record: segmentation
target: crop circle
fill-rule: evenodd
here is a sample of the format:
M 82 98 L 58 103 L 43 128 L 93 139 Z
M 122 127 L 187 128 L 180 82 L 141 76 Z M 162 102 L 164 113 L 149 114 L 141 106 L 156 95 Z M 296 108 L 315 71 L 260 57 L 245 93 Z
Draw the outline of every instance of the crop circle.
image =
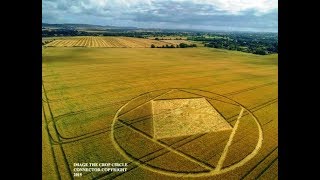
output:
M 171 176 L 183 177 L 194 177 L 211 176 L 228 172 L 236 169 L 242 166 L 254 157 L 262 146 L 263 138 L 262 128 L 258 120 L 251 111 L 239 103 L 225 96 L 217 94 L 212 92 L 194 89 L 175 88 L 171 89 L 163 89 L 144 93 L 132 99 L 122 106 L 116 113 L 114 117 L 111 129 L 111 137 L 114 147 L 118 150 L 120 154 L 140 167 L 158 173 Z M 192 144 L 196 140 L 188 141 L 185 139 L 201 136 L 207 136 L 214 133 L 223 131 L 229 133 L 226 142 L 214 165 L 200 159 L 197 155 L 193 156 L 178 148 L 187 144 Z M 242 119 L 245 121 L 252 121 L 255 125 L 255 130 L 258 135 L 257 140 L 251 144 L 255 148 L 239 161 L 228 166 L 224 166 L 224 161 L 228 155 L 230 146 L 234 143 L 233 139 L 237 134 L 239 125 Z M 188 162 L 200 168 L 191 171 L 186 167 L 176 167 L 168 165 L 159 165 L 159 161 L 164 164 L 169 164 L 170 157 L 181 159 L 181 163 Z M 230 105 L 236 114 L 233 127 L 226 121 L 223 113 Z M 175 142 L 180 142 L 187 141 L 182 145 L 167 143 L 170 141 Z M 205 151 L 211 152 L 215 147 L 210 146 Z M 216 105 L 219 103 L 224 104 L 224 106 Z M 173 163 L 179 164 L 179 160 Z M 192 149 L 188 151 L 196 151 Z M 246 118 L 241 118 L 246 115 Z

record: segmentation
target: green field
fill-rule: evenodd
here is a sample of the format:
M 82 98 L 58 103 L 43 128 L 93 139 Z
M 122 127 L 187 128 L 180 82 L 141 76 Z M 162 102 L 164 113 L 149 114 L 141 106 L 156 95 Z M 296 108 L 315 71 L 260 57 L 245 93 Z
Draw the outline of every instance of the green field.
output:
M 48 47 L 43 49 L 42 57 L 43 89 L 42 93 L 43 105 L 43 139 L 43 179 L 73 179 L 73 162 L 128 162 L 130 171 L 123 173 L 84 173 L 81 179 L 180 179 L 182 178 L 150 171 L 133 163 L 121 155 L 113 145 L 111 135 L 111 125 L 116 112 L 131 99 L 141 94 L 161 89 L 175 88 L 198 89 L 213 92 L 227 97 L 240 103 L 252 112 L 257 118 L 262 127 L 264 139 L 259 153 L 244 165 L 232 171 L 214 176 L 200 177 L 204 179 L 257 179 L 277 179 L 278 173 L 278 54 L 262 56 L 240 52 L 201 47 L 195 48 L 154 49 L 150 48 L 92 48 L 70 47 Z M 162 167 L 164 162 L 169 162 L 174 159 L 179 160 L 191 171 L 201 169 L 196 166 L 187 166 L 187 160 L 174 156 L 172 152 L 157 156 L 164 149 L 149 142 L 138 134 L 132 133 L 129 127 L 119 127 L 120 133 L 117 137 L 133 156 L 148 159 L 144 161 L 153 166 Z M 218 134 L 199 137 L 193 136 L 177 139 L 167 139 L 163 143 L 172 144 L 172 148 L 185 152 L 204 161 L 213 154 L 212 146 L 217 147 L 217 154 L 221 152 L 226 142 L 227 132 Z M 250 153 L 253 148 L 245 144 L 251 141 L 255 141 L 256 136 L 248 127 L 254 127 L 248 122 L 239 124 L 239 132 L 242 132 L 242 137 L 235 135 L 236 143 L 230 146 L 230 151 L 239 152 L 235 157 L 226 156 L 225 165 L 231 165 Z M 237 114 L 228 113 L 224 115 L 229 119 L 232 127 Z M 182 166 L 177 167 L 174 161 L 163 167 L 179 170 Z M 150 156 L 156 156 L 157 158 L 145 157 L 148 153 L 143 147 L 153 152 Z M 207 162 L 216 166 L 217 159 L 215 157 Z M 202 145 L 205 147 L 199 151 L 193 151 Z M 182 145 L 178 143 L 187 142 Z M 180 94 L 176 96 L 184 96 Z

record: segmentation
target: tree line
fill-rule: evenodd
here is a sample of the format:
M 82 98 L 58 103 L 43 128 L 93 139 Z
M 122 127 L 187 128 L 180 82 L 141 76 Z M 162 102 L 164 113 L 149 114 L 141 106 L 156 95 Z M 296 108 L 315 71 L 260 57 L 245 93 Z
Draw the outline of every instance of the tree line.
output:
M 123 36 L 140 38 L 144 38 L 155 37 L 155 40 L 169 39 L 167 36 L 180 37 L 187 37 L 187 40 L 196 41 L 201 42 L 206 47 L 213 48 L 217 48 L 240 51 L 262 55 L 274 53 L 278 53 L 278 33 L 265 33 L 243 32 L 188 32 L 186 31 L 184 32 L 164 30 L 151 30 L 139 31 L 127 29 L 111 29 L 107 32 L 103 31 L 99 32 L 89 32 L 81 30 L 71 29 L 42 29 L 42 37 L 69 36 Z M 179 43 L 181 44 L 170 46 L 172 45 L 156 46 L 154 45 L 150 48 L 179 48 L 196 47 L 196 44 L 190 45 L 183 43 Z M 177 39 L 183 39 L 181 38 L 174 38 Z
M 91 33 L 83 31 L 74 30 L 70 29 L 52 29 L 48 30 L 42 30 L 42 37 L 47 37 L 64 36 L 81 36 L 98 35 L 95 33 Z
M 235 50 L 245 52 L 256 54 L 263 55 L 274 53 L 278 53 L 278 38 L 277 34 L 273 33 L 226 33 L 224 34 L 205 36 L 190 37 L 187 39 L 195 41 L 201 41 L 204 45 L 206 47 L 219 48 L 231 50 Z
M 156 46 L 153 44 L 151 44 L 151 48 L 184 48 L 193 47 L 197 47 L 197 45 L 195 44 L 189 44 L 191 45 L 184 43 L 179 43 L 181 44 L 177 44 L 176 46 L 172 44 L 173 45 L 168 45 L 168 44 L 160 46 Z

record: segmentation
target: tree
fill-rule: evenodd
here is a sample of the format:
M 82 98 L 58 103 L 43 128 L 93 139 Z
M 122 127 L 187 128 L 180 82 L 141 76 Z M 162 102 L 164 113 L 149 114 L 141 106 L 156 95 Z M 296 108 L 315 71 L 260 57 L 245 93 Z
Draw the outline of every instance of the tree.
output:
M 171 45 L 170 48 L 175 48 L 175 46 L 173 45 Z
M 254 54 L 265 55 L 267 54 L 266 51 L 260 48 L 257 49 L 253 52 Z
M 151 44 L 151 48 L 155 48 L 155 45 L 153 44 Z
M 155 40 L 159 40 L 158 36 L 157 38 L 156 36 Z
M 184 43 L 181 43 L 179 44 L 180 48 L 184 48 L 188 47 L 188 45 Z

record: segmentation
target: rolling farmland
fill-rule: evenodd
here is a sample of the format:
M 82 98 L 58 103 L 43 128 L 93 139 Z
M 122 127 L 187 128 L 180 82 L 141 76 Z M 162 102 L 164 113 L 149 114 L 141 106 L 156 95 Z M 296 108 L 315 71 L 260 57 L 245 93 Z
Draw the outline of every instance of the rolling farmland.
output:
M 259 132 L 255 123 L 248 112 L 244 111 L 240 121 L 238 121 L 242 108 L 233 102 L 239 102 L 257 118 L 258 124 L 262 126 L 263 138 L 262 144 L 256 155 L 242 165 L 230 171 L 221 174 L 198 176 L 202 179 L 277 179 L 278 145 L 278 66 L 278 54 L 262 56 L 234 51 L 222 50 L 212 48 L 164 49 L 143 48 L 153 44 L 161 46 L 169 42 L 138 38 L 120 37 L 77 37 L 57 39 L 45 45 L 51 48 L 43 48 L 43 61 L 42 65 L 43 77 L 42 95 L 43 103 L 43 179 L 73 179 L 73 162 L 128 162 L 127 173 L 111 172 L 85 172 L 81 179 L 181 179 L 181 177 L 172 176 L 160 173 L 162 170 L 181 172 L 205 173 L 211 168 L 227 168 L 238 163 L 253 151 L 259 139 Z M 152 124 L 152 104 L 149 100 L 157 100 L 175 98 L 198 98 L 207 97 L 209 103 L 215 107 L 232 127 L 237 127 L 236 131 L 228 129 L 216 132 L 192 134 L 176 137 L 170 137 L 158 140 L 152 138 L 153 133 L 149 128 Z M 221 155 L 223 155 L 231 133 L 233 138 L 223 163 L 219 165 Z M 152 168 L 148 169 L 123 156 L 119 148 L 136 160 Z M 82 47 L 115 47 L 111 48 L 80 48 Z M 114 121 L 116 113 L 120 114 L 118 120 Z M 219 95 L 214 96 L 210 91 Z M 114 146 L 116 140 L 118 147 Z
M 121 37 L 103 37 L 90 36 L 86 37 L 77 37 L 59 38 L 45 45 L 45 47 L 91 47 L 98 48 L 96 47 L 113 48 L 149 48 L 153 43 L 155 46 L 159 46 L 175 44 L 174 42 L 167 42 L 148 39 L 141 38 Z
M 160 40 L 160 41 L 171 44 L 178 45 L 181 43 L 190 44 L 192 44 L 192 42 L 185 40 Z

